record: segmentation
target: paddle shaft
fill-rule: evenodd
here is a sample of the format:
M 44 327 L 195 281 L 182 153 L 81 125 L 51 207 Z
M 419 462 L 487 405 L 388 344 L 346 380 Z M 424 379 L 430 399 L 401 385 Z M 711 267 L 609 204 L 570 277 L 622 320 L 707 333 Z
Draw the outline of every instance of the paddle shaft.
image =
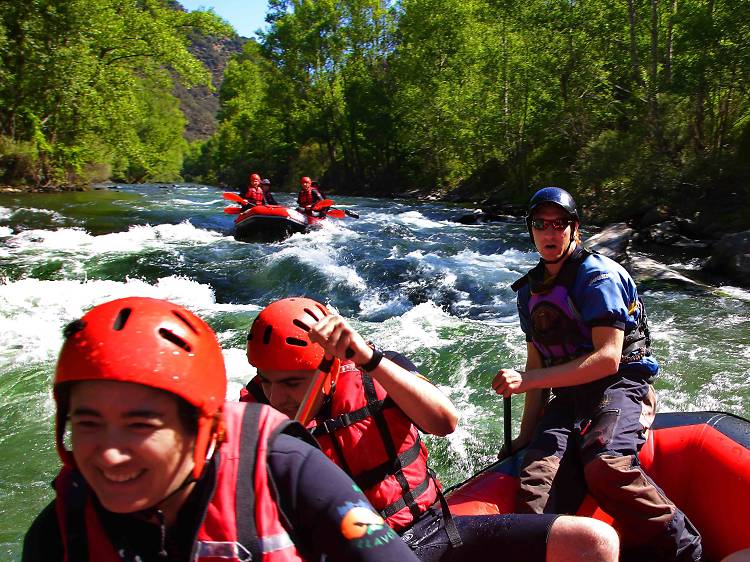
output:
M 318 368 L 313 375 L 309 386 L 299 406 L 294 419 L 305 425 L 310 421 L 312 410 L 318 396 L 321 392 L 325 383 L 326 379 L 329 375 L 334 362 L 334 357 L 329 358 L 324 356 Z M 347 348 L 345 355 L 349 359 L 354 356 L 354 352 L 351 348 Z
M 512 453 L 512 428 L 511 405 L 511 397 L 503 398 L 504 433 L 504 439 L 506 451 L 509 457 Z
M 313 376 L 310 384 L 298 408 L 295 419 L 304 425 L 308 423 L 311 417 L 313 407 L 319 394 L 322 390 L 326 379 L 330 373 L 334 360 L 333 358 L 324 357 Z

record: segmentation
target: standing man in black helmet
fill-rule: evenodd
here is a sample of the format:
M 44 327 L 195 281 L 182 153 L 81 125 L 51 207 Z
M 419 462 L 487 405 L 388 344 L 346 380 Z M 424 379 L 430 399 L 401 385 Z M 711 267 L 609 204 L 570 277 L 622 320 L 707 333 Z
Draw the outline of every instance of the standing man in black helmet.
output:
M 637 455 L 655 414 L 655 397 L 651 384 L 660 367 L 651 353 L 646 313 L 632 277 L 616 262 L 583 249 L 579 231 L 580 221 L 575 202 L 569 193 L 557 187 L 545 187 L 532 196 L 526 219 L 528 231 L 541 258 L 536 267 L 514 283 L 521 326 L 527 341 L 526 370 L 500 369 L 491 384 L 496 392 L 506 397 L 525 392 L 525 404 L 519 437 L 513 441 L 513 450 L 528 445 L 522 465 L 517 509 L 522 513 L 574 513 L 583 496 L 581 473 L 586 487 L 602 508 L 614 517 L 625 554 L 648 560 L 700 561 L 701 557 L 701 538 L 690 522 L 639 467 Z

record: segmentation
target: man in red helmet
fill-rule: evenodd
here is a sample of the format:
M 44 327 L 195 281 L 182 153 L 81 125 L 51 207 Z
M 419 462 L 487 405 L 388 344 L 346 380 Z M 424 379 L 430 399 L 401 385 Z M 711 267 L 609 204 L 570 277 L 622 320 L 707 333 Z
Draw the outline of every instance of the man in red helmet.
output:
M 463 560 L 544 561 L 617 560 L 619 542 L 613 528 L 597 520 L 569 516 L 537 515 L 451 516 L 433 472 L 428 468 L 428 452 L 417 430 L 444 436 L 455 430 L 458 414 L 449 399 L 420 374 L 407 358 L 366 343 L 350 324 L 318 302 L 305 298 L 289 298 L 274 302 L 261 311 L 248 333 L 248 359 L 258 372 L 241 399 L 267 402 L 291 417 L 296 414 L 324 357 L 334 358 L 330 376 L 312 402 L 312 419 L 308 426 L 326 454 L 352 477 L 385 519 L 422 560 L 436 561 Z
M 64 465 L 54 483 L 56 498 L 35 520 L 25 538 L 23 560 L 30 562 L 70 561 L 113 562 L 251 560 L 277 561 L 322 560 L 408 560 L 414 558 L 344 473 L 331 464 L 313 445 L 308 432 L 266 405 L 225 403 L 226 374 L 220 345 L 208 325 L 189 311 L 164 300 L 129 298 L 103 303 L 66 328 L 53 388 L 57 406 L 56 447 Z M 62 437 L 69 428 L 72 450 L 67 450 Z
M 297 202 L 301 212 L 311 215 L 313 214 L 312 208 L 315 203 L 324 199 L 324 197 L 318 189 L 312 185 L 312 181 L 309 177 L 305 176 L 301 178 L 301 189 L 299 193 Z
M 261 186 L 261 177 L 256 173 L 252 173 L 249 177 L 249 183 L 245 191 L 242 195 L 251 205 L 263 205 L 267 204 L 264 192 Z

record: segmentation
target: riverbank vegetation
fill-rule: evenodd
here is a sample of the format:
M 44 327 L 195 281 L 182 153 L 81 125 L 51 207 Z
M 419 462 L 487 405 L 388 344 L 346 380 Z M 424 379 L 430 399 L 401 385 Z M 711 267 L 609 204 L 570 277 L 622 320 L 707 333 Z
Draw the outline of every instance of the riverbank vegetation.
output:
M 133 182 L 178 179 L 187 145 L 183 137 L 185 118 L 172 91 L 174 81 L 190 86 L 211 84 L 208 71 L 188 51 L 191 33 L 222 35 L 233 33 L 230 27 L 210 12 L 185 12 L 161 0 L 122 1 L 118 0 L 11 0 L 0 4 L 0 184 L 20 184 L 43 188 L 73 186 L 111 178 Z
M 734 230 L 750 226 L 750 17 L 745 0 L 610 0 L 579 2 L 564 0 L 315 0 L 270 0 L 266 30 L 227 65 L 220 93 L 219 127 L 215 135 L 187 146 L 179 132 L 184 125 L 169 85 L 175 77 L 189 84 L 206 83 L 208 75 L 187 52 L 186 37 L 195 30 L 216 35 L 227 32 L 211 14 L 171 10 L 158 0 L 124 2 L 116 0 L 23 2 L 15 0 L 0 7 L 1 172 L 54 184 L 107 177 L 129 181 L 184 178 L 238 188 L 253 169 L 291 190 L 301 174 L 319 178 L 322 186 L 340 192 L 385 195 L 413 193 L 500 204 L 524 202 L 533 188 L 551 183 L 572 190 L 599 223 L 633 216 L 663 204 L 686 216 L 713 216 L 713 226 Z
M 690 213 L 710 207 L 737 223 L 747 221 L 750 175 L 750 14 L 743 0 L 619 0 L 595 2 L 524 0 L 405 0 L 387 3 L 371 0 L 312 2 L 273 0 L 270 5 L 267 30 L 257 43 L 251 41 L 227 70 L 221 92 L 220 131 L 189 158 L 186 170 L 200 178 L 237 185 L 251 168 L 260 170 L 291 186 L 302 172 L 321 177 L 322 185 L 360 193 L 392 194 L 410 189 L 474 201 L 522 202 L 534 186 L 554 184 L 573 190 L 602 221 L 628 217 L 657 204 L 668 204 Z

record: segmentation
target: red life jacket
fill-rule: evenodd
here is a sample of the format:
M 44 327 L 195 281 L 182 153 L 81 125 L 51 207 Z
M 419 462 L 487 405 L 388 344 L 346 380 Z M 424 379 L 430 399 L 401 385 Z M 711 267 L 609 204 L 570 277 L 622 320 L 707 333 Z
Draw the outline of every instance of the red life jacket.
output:
M 350 475 L 363 491 L 368 499 L 394 530 L 398 531 L 409 526 L 439 498 L 440 485 L 427 463 L 428 452 L 419 435 L 417 428 L 387 395 L 385 389 L 371 377 L 350 362 L 344 362 L 341 366 L 334 393 L 331 398 L 329 419 L 316 418 L 311 430 L 325 454 Z
M 314 188 L 310 188 L 312 189 L 306 190 L 302 189 L 299 193 L 297 202 L 299 206 L 305 208 L 311 206 L 316 202 L 323 199 L 322 196 L 318 190 Z
M 264 193 L 260 187 L 256 188 L 251 185 L 249 185 L 244 196 L 247 201 L 255 205 L 264 205 L 265 201 Z
M 267 462 L 268 444 L 290 423 L 286 416 L 265 405 L 232 403 L 227 402 L 223 413 L 227 440 L 220 446 L 215 489 L 206 509 L 190 560 L 202 562 L 239 562 L 243 560 L 261 560 L 268 562 L 297 562 L 303 560 L 283 525 L 280 512 L 269 487 Z M 54 483 L 57 492 L 56 507 L 58 522 L 65 551 L 65 562 L 80 560 L 80 552 L 88 552 L 87 560 L 94 562 L 122 562 L 114 546 L 109 540 L 99 519 L 82 477 L 72 466 L 64 466 Z M 237 477 L 251 473 L 255 466 L 253 479 Z

